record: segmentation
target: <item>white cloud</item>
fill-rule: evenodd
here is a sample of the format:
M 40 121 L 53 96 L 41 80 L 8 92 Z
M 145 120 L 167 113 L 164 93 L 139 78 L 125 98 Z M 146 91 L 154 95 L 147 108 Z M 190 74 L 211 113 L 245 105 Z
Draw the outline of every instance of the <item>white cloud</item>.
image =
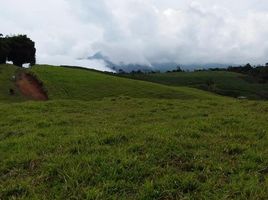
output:
M 268 2 L 264 0 L 235 0 L 218 1 L 214 0 L 183 0 L 179 1 L 173 0 L 102 0 L 94 1 L 78 0 L 74 1 L 70 0 L 0 0 L 0 18 L 1 30 L 3 34 L 18 33 L 26 33 L 36 42 L 37 50 L 37 59 L 38 63 L 84 65 L 104 70 L 103 63 L 77 60 L 77 58 L 84 58 L 100 51 L 117 63 L 121 62 L 147 64 L 164 61 L 177 62 L 185 64 L 196 63 L 243 63 L 250 62 L 255 64 L 268 62 L 268 42 L 266 38 L 268 34 Z

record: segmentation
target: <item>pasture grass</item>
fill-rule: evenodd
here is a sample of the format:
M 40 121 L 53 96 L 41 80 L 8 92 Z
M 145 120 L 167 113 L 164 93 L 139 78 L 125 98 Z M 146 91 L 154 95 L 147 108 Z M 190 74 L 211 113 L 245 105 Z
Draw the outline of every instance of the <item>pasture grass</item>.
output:
M 267 102 L 239 101 L 228 99 L 216 100 L 167 100 L 134 98 L 123 96 L 94 101 L 83 101 L 57 100 L 46 102 L 30 102 L 7 104 L 0 104 L 0 112 L 5 114 L 0 116 L 0 152 L 1 157 L 0 174 L 0 199 L 267 199 L 268 195 L 267 158 L 268 150 L 267 129 L 268 106 Z
M 89 70 L 77 69 L 64 67 L 48 66 L 39 66 L 32 67 L 31 72 L 35 74 L 44 84 L 50 99 L 92 100 L 97 100 L 107 97 L 116 97 L 121 95 L 136 98 L 144 98 L 167 99 L 191 99 L 195 98 L 197 99 L 218 98 L 209 93 L 191 88 L 179 87 L 172 87 L 159 84 L 119 77 L 109 74 L 102 73 Z
M 6 65 L 0 68 L 0 199 L 141 199 L 268 199 L 268 193 L 268 123 L 268 102 L 259 101 L 237 100 L 186 87 L 173 87 L 152 83 L 127 79 L 92 71 L 48 66 L 37 66 L 28 70 L 39 78 L 48 92 L 50 100 L 45 102 L 28 101 L 19 95 L 11 96 L 6 93 L 6 88 L 14 87 L 14 82 L 9 78 L 17 72 L 18 68 Z
M 12 65 L 0 65 L 0 102 L 4 102 L 2 101 L 9 102 L 16 102 L 21 101 L 25 98 L 22 97 L 15 84 L 15 80 L 13 78 L 19 71 L 20 70 L 19 68 Z M 10 90 L 14 90 L 14 94 L 12 94 L 11 95 Z
M 257 80 L 250 76 L 238 73 L 222 71 L 201 71 L 197 72 L 178 72 L 166 73 L 144 74 L 124 74 L 120 76 L 141 80 L 163 84 L 171 86 L 186 86 L 204 90 L 208 91 L 225 96 L 229 96 L 234 97 L 244 96 L 249 99 L 256 100 L 264 100 L 268 99 L 268 83 L 259 83 Z

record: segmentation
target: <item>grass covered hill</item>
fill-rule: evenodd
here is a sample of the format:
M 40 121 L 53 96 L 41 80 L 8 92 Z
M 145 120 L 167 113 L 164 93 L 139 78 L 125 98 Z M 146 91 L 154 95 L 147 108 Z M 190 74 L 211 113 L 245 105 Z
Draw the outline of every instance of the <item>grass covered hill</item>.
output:
M 222 71 L 202 71 L 198 72 L 179 72 L 147 74 L 123 74 L 122 76 L 134 79 L 142 80 L 152 82 L 163 84 L 171 86 L 186 86 L 196 88 L 213 92 L 221 95 L 235 97 L 244 96 L 250 99 L 260 100 L 261 99 L 268 99 L 268 83 L 260 83 L 252 77 L 250 76 L 238 73 Z
M 213 95 L 199 90 L 181 87 L 171 87 L 154 83 L 123 78 L 91 70 L 79 69 L 65 67 L 45 66 L 36 66 L 31 69 L 31 72 L 35 74 L 44 84 L 50 99 L 67 99 L 88 100 L 101 99 L 105 97 L 109 97 L 126 96 L 138 98 L 182 99 L 205 98 L 215 98 Z
M 14 78 L 14 76 L 18 77 L 18 74 L 24 72 L 32 75 L 38 79 L 42 85 L 43 89 L 48 93 L 48 97 L 52 100 L 59 99 L 86 100 L 92 100 L 101 99 L 105 97 L 110 97 L 125 96 L 141 98 L 183 99 L 202 98 L 216 98 L 209 93 L 198 90 L 181 87 L 171 87 L 154 83 L 151 83 L 143 81 L 139 81 L 115 76 L 96 71 L 77 68 L 60 67 L 52 66 L 42 66 L 38 65 L 32 68 L 27 70 L 10 65 L 0 65 L 0 101 L 22 101 L 28 99 L 17 88 L 18 83 Z M 14 90 L 14 95 L 10 95 L 10 89 Z
M 18 92 L 17 101 L 12 103 L 13 96 L 9 96 L 4 92 L 0 95 L 7 95 L 0 103 L 0 199 L 148 199 L 268 199 L 268 173 L 268 126 L 267 122 L 268 112 L 268 102 L 240 100 L 219 96 L 195 89 L 184 87 L 173 87 L 122 78 L 86 70 L 45 66 L 35 67 L 29 70 L 43 83 L 49 97 L 49 101 L 38 102 L 29 101 Z M 12 67 L 1 74 L 1 82 L 10 88 L 15 83 L 7 78 L 18 70 Z
M 23 96 L 20 93 L 17 88 L 15 84 L 14 77 L 20 70 L 19 68 L 12 65 L 0 65 L 0 102 L 4 102 L 2 101 L 9 102 L 13 102 L 20 101 L 24 100 Z M 14 90 L 14 95 L 10 95 L 10 90 Z

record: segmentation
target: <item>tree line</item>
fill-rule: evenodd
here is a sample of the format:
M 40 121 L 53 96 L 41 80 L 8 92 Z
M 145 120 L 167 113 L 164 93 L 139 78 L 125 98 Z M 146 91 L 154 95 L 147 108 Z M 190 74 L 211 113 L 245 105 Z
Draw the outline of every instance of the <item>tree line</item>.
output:
M 249 63 L 245 65 L 235 66 L 230 66 L 226 68 L 211 68 L 207 70 L 212 71 L 225 71 L 239 73 L 248 75 L 255 78 L 260 83 L 264 83 L 268 82 L 268 63 L 267 63 L 264 65 L 253 66 Z M 201 71 L 203 71 L 202 69 Z M 205 71 L 207 71 L 206 69 Z
M 35 44 L 31 39 L 26 36 L 28 35 L 22 35 L 6 36 L 4 37 L 1 33 L 0 36 L 0 64 L 4 64 L 8 61 L 12 61 L 14 65 L 21 66 L 26 63 L 30 63 L 31 66 L 35 64 L 36 62 L 36 55 L 35 57 L 36 51 Z
M 231 66 L 224 68 L 211 68 L 194 70 L 195 72 L 202 71 L 225 71 L 239 73 L 248 75 L 252 77 L 260 83 L 267 83 L 268 81 L 268 63 L 267 63 L 264 65 L 252 66 L 252 65 L 248 63 L 249 64 L 237 66 Z M 147 71 L 138 70 L 136 71 L 132 71 L 128 73 L 121 69 L 118 72 L 118 74 L 124 75 L 125 74 L 135 75 L 144 74 L 149 74 L 162 73 L 159 71 L 153 71 L 155 70 Z M 189 72 L 184 70 L 179 66 L 177 66 L 177 68 L 173 70 L 169 71 L 166 71 L 166 73 L 183 72 Z

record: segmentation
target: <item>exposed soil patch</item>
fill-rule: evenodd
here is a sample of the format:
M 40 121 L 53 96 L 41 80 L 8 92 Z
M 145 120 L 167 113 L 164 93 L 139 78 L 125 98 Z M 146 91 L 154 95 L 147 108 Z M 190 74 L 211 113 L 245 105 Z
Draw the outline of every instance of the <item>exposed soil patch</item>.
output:
M 37 78 L 32 75 L 28 73 L 23 72 L 19 74 L 16 79 L 16 85 L 20 91 L 22 95 L 26 97 L 34 100 L 43 101 L 48 100 L 48 96 L 46 92 L 43 87 L 43 85 Z

